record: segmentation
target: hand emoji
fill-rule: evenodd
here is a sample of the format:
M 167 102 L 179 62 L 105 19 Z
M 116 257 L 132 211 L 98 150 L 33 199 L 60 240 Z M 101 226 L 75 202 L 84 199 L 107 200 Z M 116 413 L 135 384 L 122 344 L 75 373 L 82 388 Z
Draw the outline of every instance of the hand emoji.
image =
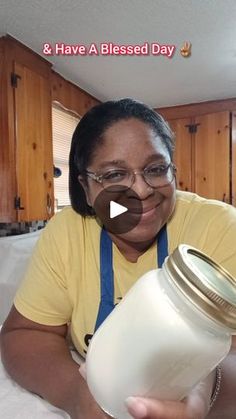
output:
M 189 57 L 191 54 L 191 43 L 189 42 L 185 42 L 183 46 L 180 50 L 181 55 L 184 57 Z

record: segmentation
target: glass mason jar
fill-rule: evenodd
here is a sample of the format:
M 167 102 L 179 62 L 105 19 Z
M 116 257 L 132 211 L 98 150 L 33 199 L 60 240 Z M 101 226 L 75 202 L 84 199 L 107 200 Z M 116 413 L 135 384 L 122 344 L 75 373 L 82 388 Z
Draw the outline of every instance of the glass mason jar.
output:
M 160 399 L 181 400 L 198 382 L 206 377 L 229 352 L 231 345 L 231 335 L 236 332 L 236 283 L 229 273 L 200 251 L 187 245 L 180 245 L 165 261 L 162 269 L 152 270 L 140 278 L 95 333 L 90 343 L 86 360 L 87 382 L 92 395 L 104 411 L 114 418 L 123 419 L 130 417 L 124 404 L 125 399 L 129 396 L 146 396 Z

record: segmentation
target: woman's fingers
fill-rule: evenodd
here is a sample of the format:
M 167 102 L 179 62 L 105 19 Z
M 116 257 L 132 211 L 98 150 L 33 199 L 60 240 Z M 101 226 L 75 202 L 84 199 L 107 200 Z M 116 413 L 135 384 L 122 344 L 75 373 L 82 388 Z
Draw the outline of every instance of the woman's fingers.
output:
M 185 403 L 181 402 L 174 402 L 158 401 L 153 399 L 134 397 L 130 397 L 126 399 L 126 405 L 129 413 L 136 419 L 180 419 L 194 419 L 195 415 L 189 411 L 187 412 L 187 408 Z
M 140 399 L 136 397 L 128 397 L 125 402 L 126 405 L 129 413 L 135 418 L 139 419 L 144 418 L 146 418 L 148 413 L 148 410 L 145 404 L 141 398 Z
M 209 409 L 209 404 L 213 386 L 215 379 L 215 371 L 214 371 L 202 381 L 195 386 L 184 400 L 180 401 L 173 401 L 159 400 L 141 397 L 128 397 L 125 402 L 129 413 L 136 419 L 202 419 L 207 416 Z

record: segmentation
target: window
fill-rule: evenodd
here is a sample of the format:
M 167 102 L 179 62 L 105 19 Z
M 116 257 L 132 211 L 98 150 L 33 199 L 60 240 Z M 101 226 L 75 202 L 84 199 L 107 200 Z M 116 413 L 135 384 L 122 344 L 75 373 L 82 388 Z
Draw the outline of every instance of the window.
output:
M 61 174 L 56 178 L 54 174 L 54 185 L 55 207 L 55 212 L 61 209 L 65 206 L 70 205 L 69 192 L 68 180 L 69 170 L 69 155 L 72 136 L 75 129 L 80 119 L 77 115 L 72 113 L 66 110 L 57 104 L 53 104 L 52 111 L 52 121 L 53 143 L 53 151 L 54 173 Z

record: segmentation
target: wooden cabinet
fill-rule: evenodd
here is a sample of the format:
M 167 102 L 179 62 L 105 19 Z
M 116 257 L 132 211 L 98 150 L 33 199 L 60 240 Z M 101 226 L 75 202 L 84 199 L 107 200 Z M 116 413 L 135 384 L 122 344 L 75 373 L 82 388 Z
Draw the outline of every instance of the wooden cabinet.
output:
M 197 131 L 194 137 L 194 168 L 195 176 L 194 189 L 200 195 L 230 203 L 231 202 L 230 179 L 231 162 L 230 149 L 230 112 L 220 112 L 218 113 L 201 116 L 195 118 L 195 124 L 197 124 Z
M 0 223 L 41 220 L 46 220 L 52 216 L 54 211 L 53 182 L 52 125 L 52 102 L 57 101 L 66 108 L 75 111 L 81 116 L 99 101 L 52 70 L 51 64 L 43 58 L 10 36 L 0 38 L 0 87 L 1 91 L 0 100 Z
M 174 158 L 177 168 L 177 181 L 179 189 L 193 191 L 204 197 L 216 199 L 230 203 L 232 202 L 231 177 L 232 148 L 231 143 L 231 114 L 228 110 L 189 118 L 182 118 L 168 121 L 172 129 L 176 135 L 176 148 Z
M 53 159 L 52 152 L 51 103 L 51 65 L 39 56 L 9 37 L 2 37 L 0 41 L 0 78 L 2 94 L 0 102 L 0 222 L 47 220 L 53 213 Z
M 191 119 L 185 118 L 176 120 L 168 121 L 170 126 L 172 130 L 175 134 L 176 140 L 176 144 L 174 156 L 174 161 L 177 168 L 177 176 L 176 174 L 177 182 L 177 187 L 182 190 L 189 191 L 193 191 L 193 176 L 192 165 L 193 167 L 192 158 L 192 153 L 193 149 L 192 144 L 192 139 L 189 133 L 189 129 L 188 128 L 191 123 Z

